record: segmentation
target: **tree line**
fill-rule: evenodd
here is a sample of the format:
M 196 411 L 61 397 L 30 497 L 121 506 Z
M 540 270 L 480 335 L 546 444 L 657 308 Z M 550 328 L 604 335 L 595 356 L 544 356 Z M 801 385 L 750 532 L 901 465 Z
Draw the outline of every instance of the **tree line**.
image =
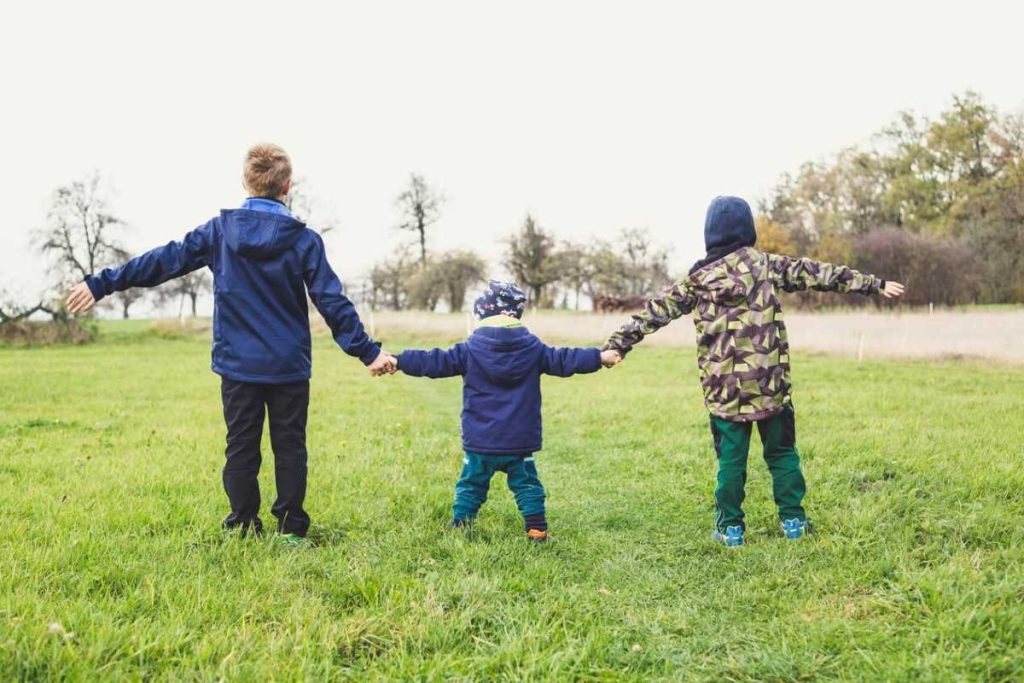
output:
M 974 92 L 954 96 L 951 105 L 934 120 L 905 111 L 875 135 L 870 146 L 846 148 L 827 161 L 805 163 L 797 173 L 784 176 L 769 197 L 760 203 L 759 244 L 766 250 L 810 255 L 823 260 L 848 263 L 866 271 L 886 274 L 907 284 L 906 304 L 1014 303 L 1024 301 L 1024 117 L 1020 112 L 1001 114 Z M 815 297 L 802 295 L 811 304 Z
M 625 229 L 614 243 L 596 241 L 584 245 L 558 240 L 529 214 L 521 226 L 506 238 L 503 265 L 529 292 L 534 306 L 579 308 L 582 297 L 640 296 L 669 282 L 667 249 L 655 246 L 647 230 Z M 362 292 L 350 292 L 372 308 L 435 310 L 441 306 L 451 311 L 463 310 L 470 290 L 491 275 L 486 259 L 472 250 L 458 249 L 435 254 L 428 248 L 428 236 L 441 217 L 445 197 L 418 174 L 411 174 L 408 184 L 394 200 L 399 217 L 395 229 L 410 233 L 413 239 L 389 258 L 374 265 L 369 272 Z M 44 226 L 32 232 L 32 244 L 47 264 L 49 278 L 56 284 L 50 295 L 30 303 L 19 303 L 0 293 L 0 323 L 19 321 L 41 312 L 56 318 L 64 314 L 57 292 L 105 267 L 119 264 L 132 256 L 123 242 L 131 226 L 113 211 L 100 174 L 95 172 L 54 190 Z M 133 289 L 113 295 L 101 303 L 128 319 L 133 308 L 146 299 L 160 308 L 177 308 L 178 316 L 197 315 L 199 300 L 211 291 L 211 276 L 204 268 L 166 283 L 153 290 Z M 301 179 L 294 184 L 287 203 L 298 219 L 315 224 L 320 234 L 329 234 L 336 228 L 332 218 L 315 215 L 315 204 Z
M 907 304 L 1007 303 L 1024 301 L 1024 114 L 1002 114 L 972 91 L 954 97 L 950 106 L 933 119 L 905 112 L 874 136 L 869 145 L 845 148 L 826 160 L 805 163 L 797 172 L 784 175 L 767 197 L 758 202 L 758 246 L 765 251 L 812 257 L 886 275 L 907 284 Z M 667 248 L 656 243 L 646 229 L 625 228 L 611 240 L 564 241 L 529 213 L 504 239 L 500 265 L 530 294 L 531 306 L 580 309 L 589 300 L 596 309 L 639 307 L 641 299 L 671 282 Z M 446 197 L 421 175 L 413 174 L 394 201 L 398 217 L 395 228 L 412 236 L 408 244 L 371 268 L 355 297 L 377 309 L 463 310 L 470 291 L 492 273 L 486 260 L 472 249 L 432 252 L 429 238 L 441 221 Z M 68 283 L 130 257 L 123 240 L 131 227 L 112 210 L 99 172 L 55 189 L 44 226 L 33 232 L 33 245 L 46 261 L 55 290 L 36 301 L 20 302 L 0 291 L 0 326 L 40 313 L 59 319 L 64 311 L 54 295 Z M 152 292 L 135 288 L 104 300 L 124 317 L 147 296 L 161 307 L 176 306 L 179 315 L 196 315 L 199 300 L 211 290 L 211 278 L 205 269 L 167 283 Z M 316 215 L 315 204 L 304 181 L 298 180 L 288 200 L 294 214 L 327 235 L 336 228 L 333 219 Z M 800 303 L 814 305 L 820 300 L 812 293 L 800 293 Z
M 501 264 L 527 292 L 532 306 L 544 308 L 558 307 L 579 309 L 584 296 L 592 301 L 604 298 L 622 299 L 649 294 L 671 281 L 668 265 L 668 249 L 655 244 L 648 230 L 633 228 L 623 229 L 614 241 L 591 240 L 584 243 L 558 240 L 554 232 L 542 226 L 530 213 L 504 240 Z M 440 218 L 445 196 L 432 188 L 421 175 L 412 174 L 408 188 L 399 195 L 396 202 L 402 218 L 397 227 L 415 234 L 415 246 L 402 249 L 373 266 L 364 285 L 364 298 L 372 307 L 395 310 L 411 309 L 434 310 L 442 304 L 450 311 L 463 311 L 468 290 L 489 276 L 487 260 L 473 250 L 459 249 L 432 255 L 427 247 L 427 232 Z

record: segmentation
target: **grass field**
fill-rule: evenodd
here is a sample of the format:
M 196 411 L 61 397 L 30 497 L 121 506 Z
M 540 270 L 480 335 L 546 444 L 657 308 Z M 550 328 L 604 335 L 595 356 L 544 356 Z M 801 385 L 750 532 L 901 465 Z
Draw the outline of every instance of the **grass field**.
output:
M 325 338 L 317 339 L 309 436 L 312 548 L 297 551 L 223 536 L 217 527 L 227 508 L 220 482 L 223 436 L 217 378 L 209 371 L 207 338 L 157 336 L 139 324 L 105 325 L 101 342 L 84 347 L 0 351 L 0 512 L 0 680 L 224 679 L 229 680 L 953 680 L 1021 680 L 1024 676 L 1024 367 L 974 363 L 866 363 L 797 354 L 794 372 L 798 438 L 809 483 L 808 509 L 821 533 L 802 542 L 785 542 L 778 533 L 765 469 L 754 448 L 747 500 L 749 546 L 730 552 L 710 542 L 714 459 L 690 349 L 641 348 L 620 367 L 581 378 L 545 380 L 546 446 L 537 463 L 548 492 L 553 541 L 543 547 L 526 544 L 511 496 L 499 480 L 471 535 L 445 531 L 460 456 L 458 436 L 459 381 L 389 377 L 375 380 Z M 273 496 L 271 456 L 265 449 L 264 507 Z

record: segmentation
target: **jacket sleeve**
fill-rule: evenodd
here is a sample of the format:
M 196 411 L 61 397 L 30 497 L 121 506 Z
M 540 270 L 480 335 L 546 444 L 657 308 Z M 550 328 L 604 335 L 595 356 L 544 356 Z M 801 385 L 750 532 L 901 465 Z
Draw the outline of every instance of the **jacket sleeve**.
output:
M 585 348 L 553 347 L 544 346 L 541 362 L 541 373 L 562 377 L 567 377 L 577 374 L 582 374 L 596 372 L 601 367 L 600 356 L 600 351 L 597 347 Z
M 333 338 L 345 353 L 358 358 L 366 365 L 371 364 L 380 353 L 380 344 L 376 342 L 366 333 L 353 303 L 344 295 L 341 282 L 327 261 L 323 241 L 319 235 L 311 231 L 314 238 L 312 247 L 307 250 L 304 257 L 304 280 L 311 300 L 326 322 L 331 331 Z
M 169 243 L 140 255 L 113 269 L 104 269 L 98 274 L 86 277 L 85 282 L 97 301 L 110 294 L 134 287 L 151 287 L 209 265 L 211 260 L 213 224 L 217 219 L 213 219 L 207 223 L 189 232 L 181 241 Z
M 461 375 L 465 374 L 466 353 L 465 344 L 460 343 L 449 349 L 435 348 L 431 350 L 410 350 L 404 351 L 397 356 L 398 362 L 398 369 L 405 374 L 413 376 L 433 378 L 441 378 Z
M 647 301 L 643 309 L 632 316 L 630 320 L 611 336 L 603 348 L 615 350 L 624 356 L 646 336 L 653 333 L 678 318 L 691 312 L 698 302 L 688 278 L 684 278 L 657 296 Z
M 873 275 L 867 275 L 846 266 L 817 261 L 807 258 L 795 258 L 773 254 L 766 254 L 770 273 L 775 283 L 787 292 L 802 291 L 808 288 L 819 291 L 831 291 L 847 293 L 876 294 L 885 282 Z

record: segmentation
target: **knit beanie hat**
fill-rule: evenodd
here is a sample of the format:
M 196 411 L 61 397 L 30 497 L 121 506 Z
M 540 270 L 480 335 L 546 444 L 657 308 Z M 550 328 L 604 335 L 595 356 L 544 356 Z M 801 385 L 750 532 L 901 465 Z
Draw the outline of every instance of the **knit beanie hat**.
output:
M 474 303 L 474 312 L 478 319 L 482 319 L 503 313 L 507 313 L 517 318 L 521 318 L 527 298 L 524 292 L 512 281 L 504 281 L 490 280 L 486 288 Z

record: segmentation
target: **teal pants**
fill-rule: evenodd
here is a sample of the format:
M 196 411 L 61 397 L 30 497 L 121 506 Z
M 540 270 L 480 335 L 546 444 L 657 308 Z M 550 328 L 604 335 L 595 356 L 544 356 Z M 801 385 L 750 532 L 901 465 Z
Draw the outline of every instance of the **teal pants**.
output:
M 508 486 L 514 496 L 518 509 L 524 518 L 544 517 L 545 511 L 545 492 L 538 476 L 533 456 L 507 456 L 466 453 L 463 459 L 463 465 L 460 477 L 456 485 L 453 509 L 453 518 L 457 520 L 469 520 L 474 518 L 487 498 L 491 479 L 499 471 L 506 473 Z
M 763 446 L 763 455 L 772 478 L 774 500 L 781 520 L 806 519 L 802 503 L 806 489 L 795 441 L 795 420 L 792 405 L 787 405 L 779 415 L 756 422 Z M 738 525 L 745 528 L 742 506 L 745 496 L 748 455 L 753 422 L 733 422 L 711 416 L 711 428 L 718 462 L 717 485 L 715 490 L 716 510 L 716 527 L 724 533 L 725 527 Z

